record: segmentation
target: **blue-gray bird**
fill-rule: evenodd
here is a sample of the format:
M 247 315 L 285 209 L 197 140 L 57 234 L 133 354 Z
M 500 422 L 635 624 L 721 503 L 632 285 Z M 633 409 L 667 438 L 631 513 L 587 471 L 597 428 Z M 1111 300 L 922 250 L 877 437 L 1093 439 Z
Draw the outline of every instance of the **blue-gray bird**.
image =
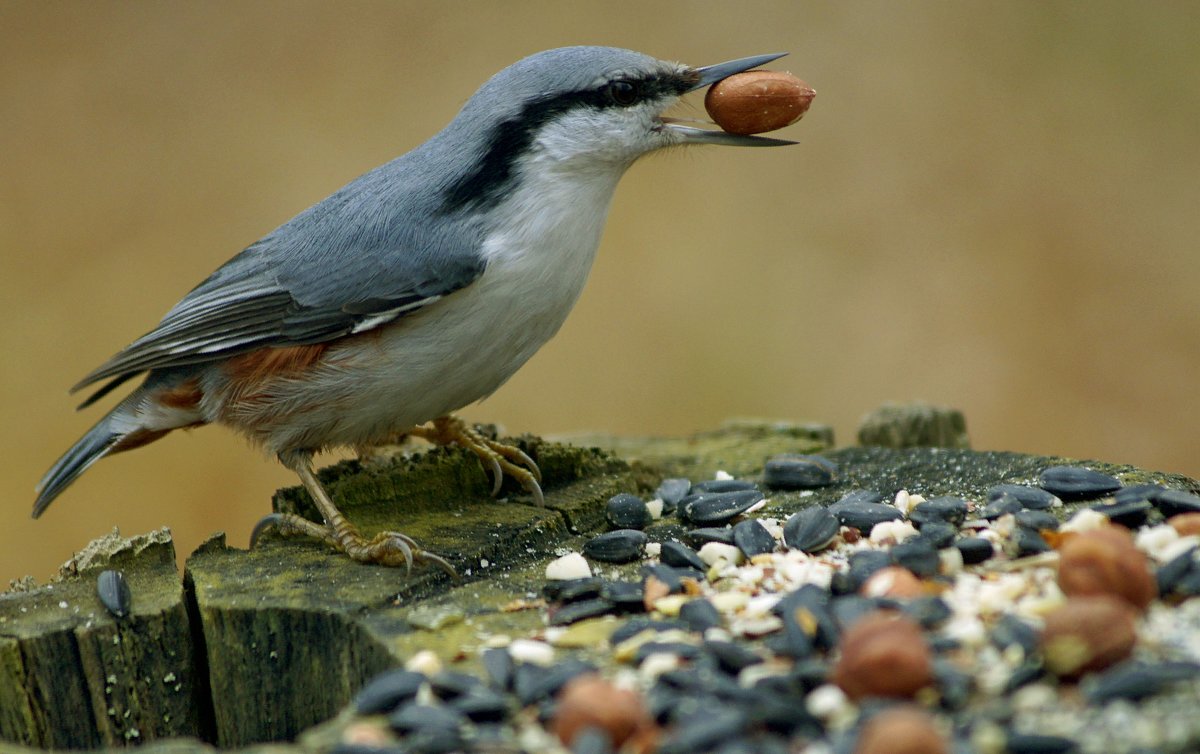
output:
M 586 282 L 617 181 L 638 157 L 664 147 L 698 143 L 770 147 L 793 142 L 689 127 L 662 115 L 681 95 L 782 56 L 766 54 L 697 69 L 617 48 L 580 46 L 537 53 L 499 72 L 483 85 L 445 128 L 419 147 L 363 175 L 243 250 L 190 292 L 152 329 L 82 379 L 72 391 L 106 380 L 84 407 L 143 372 L 146 378 L 57 461 L 41 480 L 32 514 L 36 517 L 97 459 L 154 441 L 175 429 L 219 422 L 240 431 L 298 474 L 324 518 L 324 526 L 287 514 L 268 515 L 259 526 L 319 538 L 357 561 L 395 565 L 426 561 L 449 569 L 448 563 L 397 531 L 366 538 L 338 511 L 312 471 L 313 453 L 332 447 L 370 448 L 409 435 L 467 447 L 493 470 L 497 489 L 504 473 L 514 477 L 541 504 L 540 471 L 521 450 L 481 435 L 451 413 L 492 393 L 558 331 Z

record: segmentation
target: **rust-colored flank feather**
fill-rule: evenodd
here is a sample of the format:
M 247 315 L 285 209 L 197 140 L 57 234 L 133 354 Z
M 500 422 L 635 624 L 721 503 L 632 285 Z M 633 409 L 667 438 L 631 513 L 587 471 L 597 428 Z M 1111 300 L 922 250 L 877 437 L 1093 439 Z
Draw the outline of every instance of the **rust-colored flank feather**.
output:
M 228 358 L 222 366 L 230 379 L 236 382 L 254 383 L 271 377 L 294 375 L 314 365 L 322 358 L 329 347 L 329 343 L 280 347 L 268 347 L 255 350 Z
M 173 388 L 160 392 L 154 396 L 155 400 L 165 406 L 172 408 L 186 410 L 195 410 L 199 405 L 203 395 L 199 385 L 198 380 L 193 378 L 184 382 Z

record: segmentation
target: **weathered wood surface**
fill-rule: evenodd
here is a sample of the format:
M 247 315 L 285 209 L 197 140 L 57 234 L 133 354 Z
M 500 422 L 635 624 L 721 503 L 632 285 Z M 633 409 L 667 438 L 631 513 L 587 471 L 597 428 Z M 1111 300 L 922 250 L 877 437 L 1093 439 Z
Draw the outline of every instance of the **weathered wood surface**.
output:
M 0 738 L 43 748 L 71 748 L 112 746 L 182 735 L 208 737 L 206 680 L 196 650 L 169 534 L 164 530 L 128 540 L 112 535 L 100 540 L 74 561 L 74 575 L 29 591 L 0 594 Z M 120 568 L 126 572 L 133 591 L 132 613 L 118 620 L 104 608 L 96 594 L 96 577 L 104 568 Z
M 226 748 L 289 739 L 336 714 L 367 678 L 422 649 L 465 645 L 480 620 L 523 634 L 542 623 L 538 610 L 505 611 L 504 604 L 540 586 L 528 565 L 564 547 L 578 548 L 587 535 L 602 529 L 604 502 L 619 491 L 649 491 L 665 475 L 709 476 L 718 468 L 749 474 L 773 453 L 819 451 L 832 439 L 826 427 L 745 423 L 693 438 L 612 443 L 618 454 L 525 438 L 520 442 L 542 467 L 547 507 L 539 508 L 507 481 L 500 500 L 491 497 L 489 480 L 473 456 L 452 448 L 375 463 L 344 462 L 321 472 L 323 482 L 343 511 L 368 535 L 384 529 L 400 530 L 454 563 L 462 578 L 456 583 L 436 568 L 404 570 L 358 565 L 314 542 L 267 537 L 253 552 L 229 548 L 218 534 L 189 557 L 181 584 L 167 531 L 127 540 L 111 537 L 107 554 L 80 559 L 79 572 L 38 588 L 0 594 L 0 740 L 42 748 L 99 748 L 188 736 Z M 133 614 L 121 620 L 109 615 L 95 595 L 95 576 L 104 568 L 122 568 L 133 587 Z M 306 492 L 294 487 L 276 494 L 275 509 L 315 516 Z M 201 743 L 155 743 L 152 750 L 199 750 Z M 0 744 L 0 753 L 21 748 Z M 446 618 L 431 617 L 444 607 Z

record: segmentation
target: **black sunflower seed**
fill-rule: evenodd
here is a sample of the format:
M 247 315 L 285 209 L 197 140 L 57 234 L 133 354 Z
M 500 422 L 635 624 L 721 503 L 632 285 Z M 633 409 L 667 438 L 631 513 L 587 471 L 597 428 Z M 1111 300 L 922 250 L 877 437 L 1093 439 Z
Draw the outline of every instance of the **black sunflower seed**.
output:
M 878 523 L 902 519 L 903 515 L 898 509 L 890 505 L 879 503 L 848 501 L 844 499 L 829 506 L 828 510 L 836 516 L 841 524 L 858 529 L 865 534 L 869 534 L 871 529 Z
M 679 614 L 680 619 L 684 621 L 692 631 L 702 633 L 711 628 L 719 627 L 722 622 L 720 614 L 712 603 L 708 599 L 699 598 L 688 601 L 681 606 Z
M 1136 529 L 1146 523 L 1148 515 L 1154 508 L 1153 504 L 1147 500 L 1127 500 L 1092 505 L 1090 509 L 1105 516 L 1112 522 L 1132 529 Z
M 615 646 L 644 631 L 654 631 L 659 632 L 678 629 L 686 630 L 686 625 L 680 620 L 659 620 L 638 617 L 631 619 L 613 631 L 609 638 L 609 643 Z
M 788 624 L 789 620 L 796 624 L 794 628 L 800 629 L 806 638 L 799 640 L 811 647 L 827 650 L 836 646 L 840 632 L 832 611 L 830 594 L 825 590 L 813 584 L 808 584 L 782 597 L 772 611 L 785 621 L 785 636 L 789 630 Z M 803 657 L 803 654 L 793 654 L 794 657 Z
M 694 529 L 685 533 L 683 537 L 684 541 L 691 546 L 698 549 L 708 542 L 717 542 L 722 544 L 735 545 L 732 527 L 709 527 Z
M 567 602 L 596 597 L 600 594 L 604 583 L 600 577 L 585 577 L 576 579 L 549 581 L 543 587 L 543 596 L 550 601 Z
M 1120 482 L 1112 476 L 1083 467 L 1055 466 L 1043 471 L 1039 478 L 1038 486 L 1064 500 L 1082 500 L 1098 498 L 1120 489 Z
M 708 569 L 695 550 L 679 542 L 669 541 L 661 544 L 660 559 L 666 565 L 679 568 L 689 568 L 703 572 Z
M 506 697 L 489 688 L 480 686 L 455 699 L 451 703 L 451 707 L 461 713 L 473 722 L 499 722 L 508 718 L 512 711 Z
M 648 539 L 643 532 L 631 529 L 621 529 L 598 535 L 587 542 L 583 547 L 583 554 L 588 557 L 602 562 L 623 563 L 634 561 L 641 557 Z
M 702 645 L 703 649 L 714 658 L 719 668 L 723 671 L 732 675 L 736 675 L 746 667 L 764 662 L 764 659 L 748 648 L 734 642 L 717 640 L 705 640 Z
M 1159 595 L 1166 596 L 1176 591 L 1191 571 L 1200 567 L 1197 562 L 1196 558 L 1198 547 L 1192 547 L 1172 559 L 1158 568 L 1155 574 Z
M 515 662 L 507 649 L 499 648 L 489 648 L 483 652 L 481 658 L 485 671 L 492 686 L 503 691 L 511 690 L 515 669 Z
M 1122 487 L 1113 494 L 1114 503 L 1128 502 L 1138 500 L 1152 501 L 1156 496 L 1167 489 L 1161 485 L 1150 483 Z
M 846 571 L 850 582 L 850 591 L 857 592 L 869 577 L 879 570 L 892 564 L 890 552 L 879 550 L 860 550 L 852 554 L 849 559 L 849 567 Z
M 839 518 L 826 507 L 815 505 L 797 512 L 788 518 L 783 527 L 784 541 L 787 546 L 811 554 L 827 548 L 838 534 L 840 527 Z
M 966 537 L 957 540 L 953 543 L 962 556 L 964 564 L 969 565 L 985 562 L 995 554 L 994 545 L 988 540 L 976 537 Z
M 942 522 L 957 526 L 961 525 L 968 513 L 969 508 L 967 502 L 960 498 L 952 496 L 939 496 L 917 504 L 909 513 L 909 520 L 919 529 L 929 522 Z
M 649 509 L 644 501 L 636 495 L 625 493 L 621 493 L 610 498 L 606 504 L 606 520 L 615 529 L 642 529 L 651 523 L 652 517 Z
M 1077 744 L 1071 739 L 1064 737 L 1042 734 L 1023 733 L 1009 730 L 1006 737 L 1006 754 L 1067 754 L 1078 750 Z
M 923 627 L 927 629 L 935 628 L 943 623 L 951 617 L 952 611 L 949 605 L 938 596 L 929 595 L 907 600 L 901 606 L 902 611 L 918 622 Z
M 663 480 L 655 491 L 655 496 L 664 502 L 663 514 L 668 514 L 674 511 L 677 506 L 689 493 L 691 489 L 691 483 L 688 479 L 678 478 L 669 478 Z
M 1022 687 L 1038 680 L 1045 676 L 1046 672 L 1043 664 L 1038 657 L 1029 657 L 1015 668 L 1011 672 L 1003 688 L 1006 694 L 1011 693 Z
M 980 510 L 980 516 L 985 519 L 991 521 L 1005 515 L 1014 514 L 1026 508 L 1019 499 L 1011 495 L 1004 494 L 989 502 Z
M 646 579 L 652 577 L 666 585 L 671 595 L 681 592 L 683 588 L 682 578 L 690 575 L 690 570 L 685 572 L 664 564 L 642 565 L 643 586 Z
M 438 698 L 444 701 L 456 698 L 465 694 L 476 688 L 481 686 L 481 682 L 475 675 L 453 671 L 444 670 L 432 676 L 429 680 L 431 689 Z
M 1014 534 L 1017 557 L 1024 557 L 1047 552 L 1052 549 L 1038 531 L 1024 527 L 1019 527 Z
M 961 670 L 951 661 L 938 657 L 933 660 L 933 672 L 936 685 L 939 692 L 941 707 L 950 710 L 960 710 L 965 708 L 970 699 L 974 681 L 970 674 Z
M 1172 662 L 1150 663 L 1133 660 L 1128 660 L 1085 679 L 1082 688 L 1085 698 L 1092 704 L 1102 704 L 1117 699 L 1139 700 L 1158 694 L 1176 683 L 1200 677 L 1200 664 L 1189 662 Z
M 937 550 L 929 541 L 923 541 L 918 537 L 914 537 L 894 545 L 890 551 L 892 562 L 907 569 L 916 575 L 925 578 L 935 576 L 938 572 L 940 560 Z
M 670 736 L 664 740 L 658 749 L 659 754 L 691 754 L 712 749 L 722 742 L 736 738 L 744 732 L 750 722 L 746 713 L 738 709 L 728 707 L 722 708 L 718 706 L 688 720 L 686 724 L 677 725 Z
M 701 494 L 724 493 L 742 491 L 758 490 L 757 485 L 753 482 L 748 480 L 728 479 L 719 479 L 717 480 L 708 480 L 696 483 L 691 488 L 692 494 Z
M 605 581 L 600 595 L 622 611 L 630 611 L 639 612 L 643 610 L 644 588 L 642 583 L 637 581 Z
M 122 618 L 128 616 L 131 610 L 132 596 L 131 590 L 123 572 L 119 570 L 104 570 L 98 576 L 96 586 L 98 597 L 109 613 L 118 618 Z
M 569 625 L 582 620 L 612 613 L 615 607 L 613 603 L 606 599 L 600 598 L 594 598 L 567 603 L 551 610 L 549 616 L 549 624 L 557 626 Z
M 1182 490 L 1172 489 L 1165 489 L 1160 492 L 1154 493 L 1151 501 L 1165 517 L 1169 517 L 1180 514 L 1200 512 L 1200 497 Z
M 571 657 L 550 667 L 544 667 L 526 663 L 518 666 L 514 686 L 514 690 L 522 706 L 526 706 L 554 695 L 570 680 L 581 674 L 594 671 L 596 666 Z
M 422 684 L 426 683 L 426 678 L 423 674 L 397 668 L 378 674 L 359 690 L 352 703 L 357 714 L 366 715 L 390 712 L 400 705 L 415 698 Z
M 989 634 L 989 641 L 999 649 L 1004 650 L 1011 646 L 1020 646 L 1025 656 L 1030 656 L 1037 652 L 1040 638 L 1038 630 L 1029 624 L 1011 614 L 1005 613 L 997 621 Z
M 672 642 L 666 641 L 649 641 L 640 645 L 635 653 L 634 662 L 639 665 L 648 657 L 654 654 L 671 654 L 683 660 L 692 660 L 699 656 L 701 652 L 700 646 L 679 641 Z
M 1057 530 L 1060 524 L 1059 520 L 1053 514 L 1048 511 L 1042 510 L 1023 510 L 1016 513 L 1014 517 L 1018 525 L 1039 531 L 1044 530 Z
M 736 524 L 733 528 L 733 542 L 743 553 L 748 559 L 757 555 L 773 552 L 776 545 L 775 539 L 760 521 L 753 519 L 749 519 Z
M 837 597 L 831 601 L 830 611 L 838 628 L 842 631 L 849 629 L 853 624 L 870 612 L 877 610 L 879 606 L 875 600 L 867 598 L 855 593 Z
M 989 488 L 986 495 L 989 502 L 996 500 L 1005 495 L 1013 497 L 1020 501 L 1025 509 L 1042 510 L 1052 507 L 1056 499 L 1054 495 L 1044 489 L 1027 485 L 1011 484 L 1000 484 Z
M 763 477 L 764 483 L 769 487 L 788 490 L 816 488 L 831 485 L 837 478 L 837 465 L 818 455 L 783 454 L 771 458 L 765 464 Z
M 957 533 L 956 527 L 952 524 L 940 521 L 930 521 L 922 526 L 916 540 L 927 542 L 936 549 L 943 549 L 952 545 Z
M 418 731 L 429 731 L 437 729 L 451 731 L 459 731 L 467 722 L 467 718 L 462 713 L 447 706 L 437 706 L 421 704 L 413 702 L 402 706 L 389 716 L 388 723 L 393 730 L 399 733 L 410 733 Z
M 764 499 L 762 493 L 755 489 L 724 492 L 702 493 L 698 495 L 691 495 L 680 504 L 680 515 L 693 524 L 722 524 L 743 513 Z

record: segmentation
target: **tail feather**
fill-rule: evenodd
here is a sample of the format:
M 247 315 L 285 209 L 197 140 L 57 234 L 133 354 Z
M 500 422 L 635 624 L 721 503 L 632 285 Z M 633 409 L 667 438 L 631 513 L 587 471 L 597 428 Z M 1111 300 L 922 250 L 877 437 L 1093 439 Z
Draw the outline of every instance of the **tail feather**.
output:
M 118 406 L 95 425 L 53 464 L 37 485 L 38 495 L 33 507 L 32 516 L 36 519 L 53 500 L 87 469 L 110 452 L 129 432 L 122 432 L 118 427 L 121 422 L 117 414 L 124 407 Z

